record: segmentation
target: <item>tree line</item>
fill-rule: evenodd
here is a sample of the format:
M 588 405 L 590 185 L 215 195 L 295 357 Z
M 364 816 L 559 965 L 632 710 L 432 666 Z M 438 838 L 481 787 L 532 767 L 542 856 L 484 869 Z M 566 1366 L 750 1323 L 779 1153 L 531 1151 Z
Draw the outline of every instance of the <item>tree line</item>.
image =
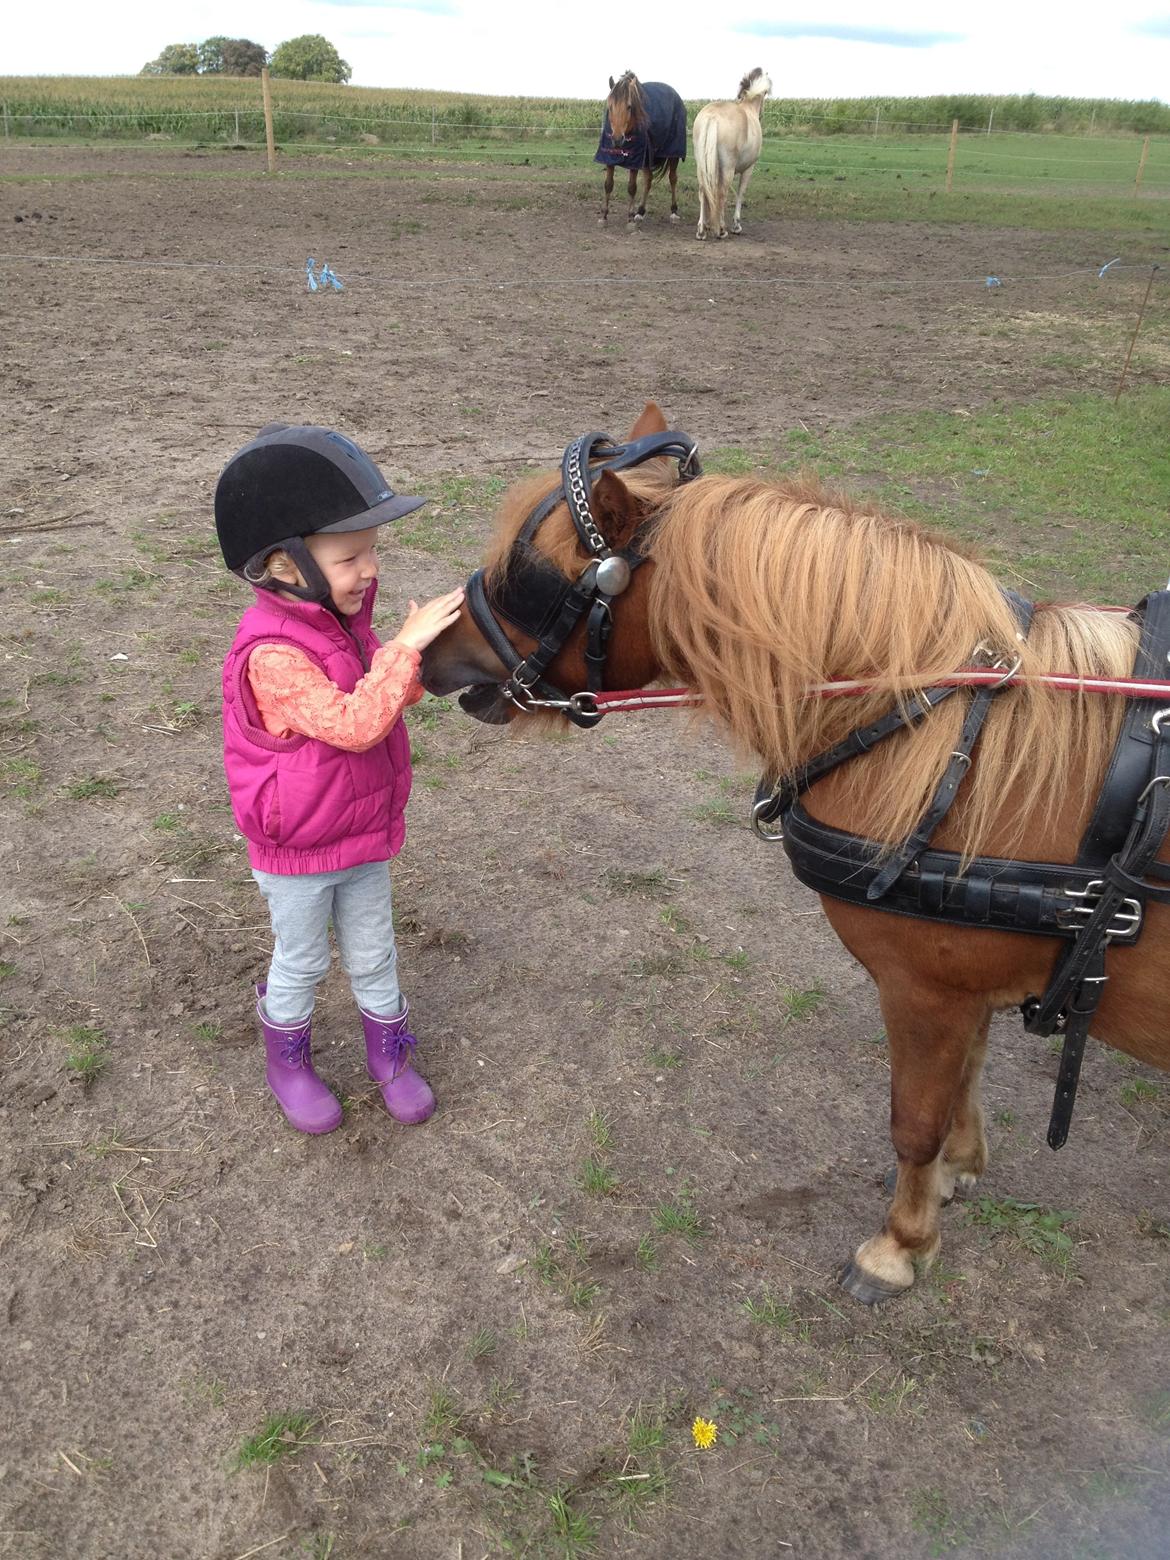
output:
M 245 38 L 211 37 L 200 43 L 170 44 L 163 48 L 157 58 L 147 63 L 139 73 L 145 76 L 188 76 L 192 75 L 258 77 L 266 64 L 273 77 L 341 83 L 349 82 L 352 73 L 350 65 L 341 58 L 336 48 L 323 35 L 302 35 L 280 44 L 270 57 L 263 46 Z

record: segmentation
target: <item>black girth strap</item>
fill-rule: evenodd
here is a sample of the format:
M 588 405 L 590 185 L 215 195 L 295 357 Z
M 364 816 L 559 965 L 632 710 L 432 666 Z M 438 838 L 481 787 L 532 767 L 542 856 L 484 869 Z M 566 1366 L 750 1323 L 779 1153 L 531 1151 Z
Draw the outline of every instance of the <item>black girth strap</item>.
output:
M 1064 1032 L 1065 1043 L 1047 1141 L 1058 1149 L 1067 1138 L 1084 1046 L 1106 980 L 1105 951 L 1108 944 L 1133 945 L 1141 934 L 1144 906 L 1149 900 L 1170 905 L 1170 869 L 1154 860 L 1170 829 L 1170 709 L 1151 699 L 1131 702 L 1091 821 L 1072 865 L 977 858 L 964 865 L 957 854 L 925 848 L 961 782 L 975 738 L 961 741 L 920 825 L 892 858 L 881 844 L 831 828 L 811 818 L 796 799 L 833 766 L 873 746 L 872 732 L 888 735 L 909 721 L 895 712 L 805 765 L 797 774 L 775 786 L 762 781 L 752 815 L 757 826 L 782 820 L 784 844 L 797 878 L 821 894 L 903 915 L 1067 939 L 1044 996 L 1028 998 L 1021 1008 L 1029 1033 Z M 1170 663 L 1170 590 L 1151 594 L 1136 610 L 1143 623 L 1133 676 L 1155 681 L 1166 677 Z M 919 720 L 930 706 L 912 712 Z M 969 710 L 963 739 L 972 724 Z
M 1136 908 L 1139 930 L 1142 906 L 1149 899 L 1167 903 L 1167 891 L 1145 881 L 1170 826 L 1170 731 L 1164 731 L 1170 712 L 1153 700 L 1139 700 L 1128 709 L 1094 813 L 1078 850 L 1078 864 L 1098 870 L 1093 895 L 1084 901 L 1086 913 L 1075 940 L 1057 962 L 1044 995 L 1026 1000 L 1021 1009 L 1027 1031 L 1041 1036 L 1063 1031 L 1065 1037 L 1047 1141 L 1055 1151 L 1067 1140 L 1085 1043 L 1106 983 L 1105 948 L 1116 936 L 1110 927 L 1128 905 Z M 1165 674 L 1170 646 L 1170 592 L 1153 593 L 1137 607 L 1143 625 L 1134 664 L 1134 676 L 1156 678 Z

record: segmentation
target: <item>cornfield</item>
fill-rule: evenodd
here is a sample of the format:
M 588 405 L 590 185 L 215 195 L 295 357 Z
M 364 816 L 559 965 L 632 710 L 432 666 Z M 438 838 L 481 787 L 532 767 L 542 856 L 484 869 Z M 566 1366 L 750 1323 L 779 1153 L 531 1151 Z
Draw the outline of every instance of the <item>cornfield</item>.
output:
M 143 139 L 153 135 L 207 143 L 261 140 L 263 135 L 260 82 L 255 79 L 195 76 L 162 78 L 0 77 L 0 102 L 5 136 Z M 568 138 L 597 132 L 603 101 L 473 95 L 447 92 L 365 88 L 275 79 L 272 83 L 275 135 L 280 142 L 356 141 L 370 137 L 405 142 L 472 133 L 482 136 Z M 765 105 L 765 131 L 816 136 L 868 133 L 929 134 L 948 129 L 956 117 L 962 130 L 1026 131 L 1071 134 L 1170 133 L 1170 106 L 1158 102 L 960 95 L 922 98 L 773 99 Z M 687 104 L 691 119 L 705 99 Z

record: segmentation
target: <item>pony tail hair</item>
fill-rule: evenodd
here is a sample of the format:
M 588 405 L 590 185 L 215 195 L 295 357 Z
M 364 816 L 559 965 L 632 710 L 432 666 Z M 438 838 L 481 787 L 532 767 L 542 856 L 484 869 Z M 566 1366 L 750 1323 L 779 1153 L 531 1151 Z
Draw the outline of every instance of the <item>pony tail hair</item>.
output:
M 728 184 L 719 153 L 719 129 L 715 120 L 703 112 L 696 117 L 692 132 L 692 139 L 696 170 L 696 179 L 711 208 L 708 219 L 713 218 L 717 229 L 722 220 L 726 202 Z

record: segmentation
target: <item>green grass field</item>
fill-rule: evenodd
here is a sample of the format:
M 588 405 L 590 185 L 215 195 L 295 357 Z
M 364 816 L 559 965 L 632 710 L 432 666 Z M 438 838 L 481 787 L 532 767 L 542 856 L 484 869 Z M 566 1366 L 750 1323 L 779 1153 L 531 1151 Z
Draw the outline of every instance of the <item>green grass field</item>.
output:
M 815 435 L 800 429 L 789 431 L 771 451 L 749 453 L 739 449 L 713 450 L 704 457 L 708 470 L 778 472 L 804 469 L 858 497 L 867 494 L 892 512 L 904 513 L 975 544 L 998 574 L 1018 580 L 1025 589 L 1047 595 L 1090 593 L 1096 600 L 1130 601 L 1163 584 L 1170 569 L 1170 387 L 1126 391 L 1115 406 L 1110 398 L 1092 395 L 986 407 L 973 412 L 923 412 L 874 417 L 844 430 Z
M 944 186 L 951 120 L 959 119 L 961 131 L 955 169 L 956 189 L 1116 195 L 1134 191 L 1145 133 L 1152 138 L 1141 181 L 1144 192 L 1170 194 L 1170 109 L 1164 105 L 1059 99 L 957 98 L 820 100 L 775 99 L 765 104 L 765 147 L 760 170 L 802 180 L 863 180 L 869 185 Z M 376 144 L 399 153 L 576 166 L 592 151 L 603 106 L 597 101 L 358 88 L 279 80 L 272 83 L 275 135 L 282 144 L 304 148 Z M 166 138 L 200 144 L 262 144 L 264 134 L 260 83 L 254 79 L 211 77 L 140 78 L 0 78 L 0 98 L 6 138 L 98 141 Z M 688 104 L 689 118 L 703 105 Z

